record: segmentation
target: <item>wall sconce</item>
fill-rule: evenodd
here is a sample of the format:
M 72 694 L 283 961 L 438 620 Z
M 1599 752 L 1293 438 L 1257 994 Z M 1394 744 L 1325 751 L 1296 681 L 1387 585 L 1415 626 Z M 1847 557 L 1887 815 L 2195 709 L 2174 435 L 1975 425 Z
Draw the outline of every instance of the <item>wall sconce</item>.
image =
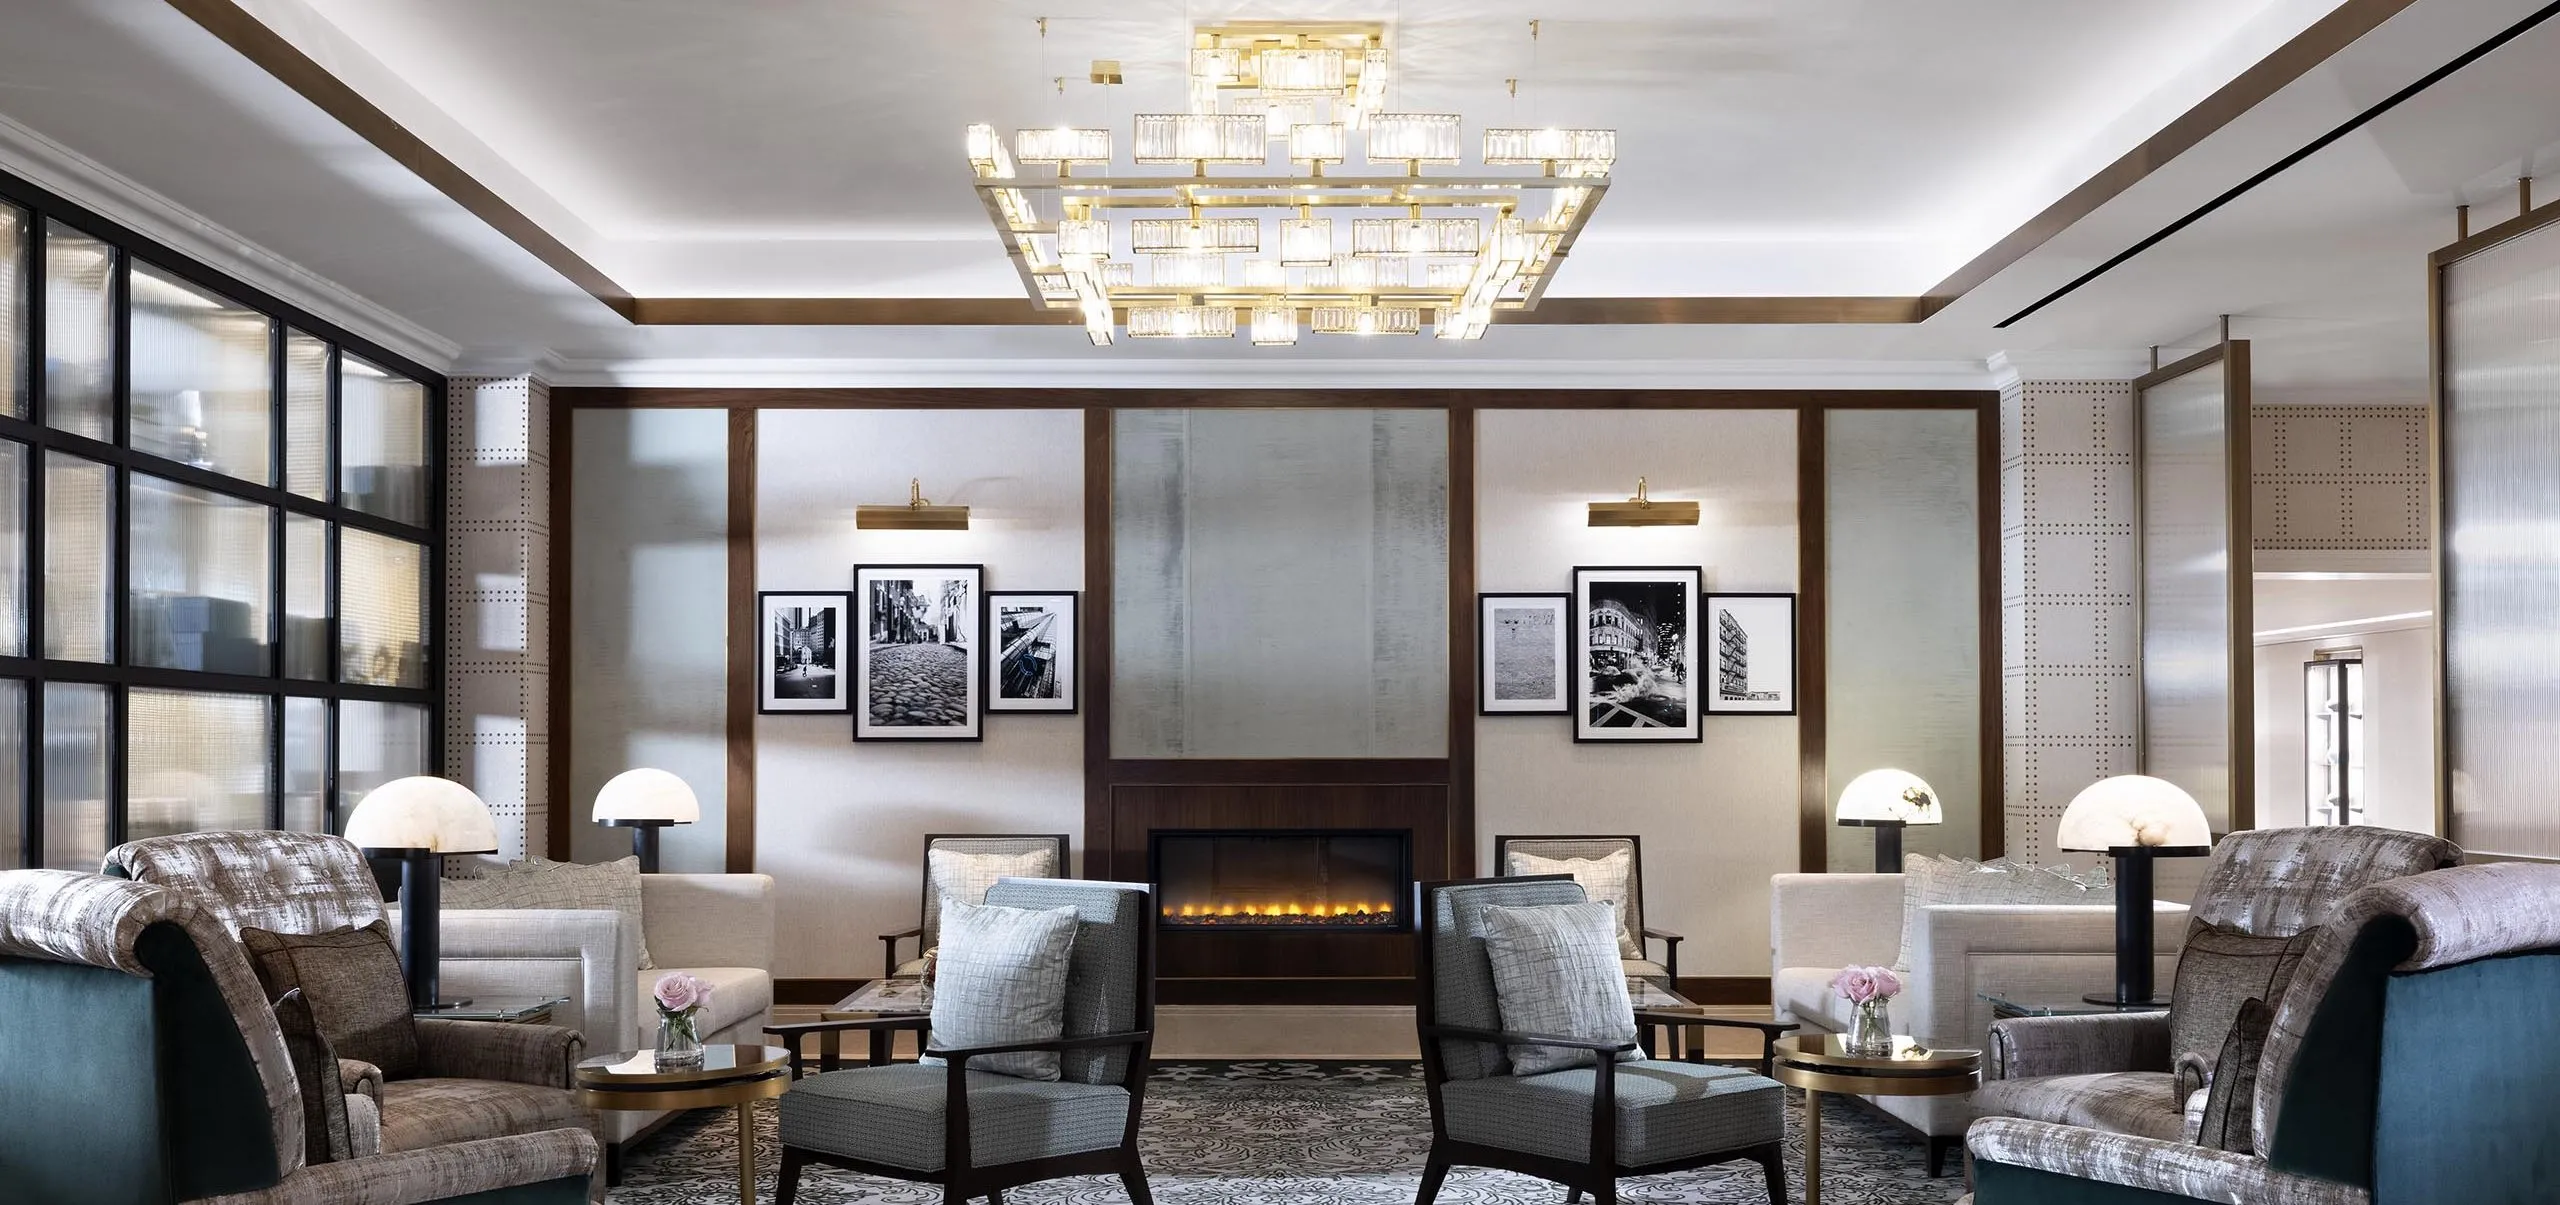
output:
M 857 506 L 856 523 L 858 530 L 967 530 L 969 526 L 969 507 L 962 505 L 935 505 L 921 495 L 920 479 L 911 478 L 910 498 L 906 504 L 866 504 Z
M 1624 502 L 1592 502 L 1588 504 L 1588 527 L 1614 526 L 1633 527 L 1675 525 L 1697 525 L 1701 518 L 1697 501 L 1652 501 L 1647 494 L 1647 480 L 1640 476 L 1635 494 Z

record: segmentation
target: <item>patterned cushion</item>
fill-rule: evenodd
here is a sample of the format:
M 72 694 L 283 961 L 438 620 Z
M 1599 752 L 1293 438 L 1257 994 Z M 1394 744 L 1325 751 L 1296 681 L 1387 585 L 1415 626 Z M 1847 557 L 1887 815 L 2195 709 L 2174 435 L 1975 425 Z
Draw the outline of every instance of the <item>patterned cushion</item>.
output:
M 2011 1117 L 2167 1140 L 2181 1139 L 2184 1127 L 2183 1102 L 2172 1073 L 2135 1071 L 1985 1081 L 1975 1093 L 1972 1100 L 1978 1115 Z
M 641 970 L 656 967 L 646 947 L 639 864 L 635 855 L 609 862 L 585 864 L 532 859 L 485 870 L 476 877 L 449 879 L 441 885 L 441 902 L 446 910 L 512 909 L 609 910 L 620 913 L 624 925 L 641 936 L 638 957 Z
M 1619 1065 L 1614 1075 L 1616 1154 L 1619 1165 L 1636 1167 L 1742 1149 L 1779 1140 L 1782 1133 L 1782 1091 L 1777 1083 L 1740 1069 L 1679 1062 L 1644 1061 Z M 1595 1069 L 1584 1067 L 1529 1077 L 1497 1077 L 1445 1083 L 1441 1094 L 1450 1138 L 1578 1162 L 1588 1157 Z
M 318 1026 L 337 1056 L 376 1065 L 388 1080 L 414 1074 L 420 1061 L 406 982 L 384 922 L 378 921 L 361 928 L 311 935 L 278 934 L 255 928 L 242 929 L 239 936 L 257 976 L 272 998 L 300 988 Z
M 2087 905 L 2112 903 L 2111 885 L 2103 870 L 2082 874 L 2067 866 L 2041 867 L 1999 859 L 1983 862 L 1921 854 L 1907 855 L 1903 874 L 1904 900 L 1901 943 L 1894 967 L 1910 970 L 1922 909 L 1934 905 Z
M 1126 1033 L 1141 1029 L 1141 1006 L 1149 991 L 1144 960 L 1145 943 L 1157 920 L 1150 889 L 1142 885 L 1094 881 L 1009 879 L 989 891 L 990 904 L 1037 909 L 1065 907 L 1075 909 L 1080 919 L 1069 957 L 1063 1034 L 1069 1038 Z M 1060 1079 L 1086 1084 L 1125 1084 L 1136 1052 L 1132 1047 L 1118 1046 L 1065 1052 L 1060 1061 Z
M 1633 852 L 1625 848 L 1599 858 L 1550 858 L 1513 848 L 1506 850 L 1505 876 L 1568 875 L 1582 886 L 1589 900 L 1611 904 L 1617 911 L 1616 933 L 1619 955 L 1622 959 L 1641 960 L 1646 956 L 1639 935 L 1630 931 L 1628 922 L 1632 914 Z
M 273 1003 L 274 1012 L 295 1071 L 304 1121 L 306 1166 L 356 1157 L 347 1109 L 348 1095 L 340 1074 L 340 1064 L 315 1022 L 307 999 L 299 989 L 287 992 Z
M 280 933 L 308 934 L 367 925 L 385 918 L 384 901 L 367 861 L 352 843 L 334 835 L 266 830 L 215 830 L 141 839 L 120 845 L 107 853 L 103 873 L 178 889 L 212 911 L 229 933 L 252 927 Z
M 782 1144 L 922 1172 L 945 1169 L 944 1124 L 948 1070 L 940 1066 L 907 1064 L 827 1073 L 797 1081 L 779 1101 L 779 1131 Z M 1130 1095 L 1122 1086 L 1035 1081 L 971 1070 L 967 1075 L 971 1165 L 987 1167 L 1058 1155 L 1117 1147 L 1129 1121 Z
M 2219 843 L 2194 900 L 2193 921 L 2228 931 L 2260 936 L 2288 937 L 2321 924 L 2345 897 L 2364 886 L 2452 866 L 2462 858 L 2459 847 L 2439 837 L 2359 825 L 2250 830 L 2231 834 Z
M 2255 1153 L 2248 1114 L 2253 1105 L 2258 1066 L 2274 1014 L 2267 1001 L 2253 997 L 2244 1002 L 2216 1061 L 2194 1140 L 2208 1147 L 2245 1154 Z
M 921 948 L 937 947 L 943 923 L 942 906 L 948 900 L 974 905 L 984 903 L 989 889 L 1006 877 L 1051 878 L 1059 872 L 1052 847 L 1014 851 L 980 850 L 936 846 L 927 850 L 927 878 L 929 898 L 925 914 Z
M 1632 1007 L 1615 945 L 1615 907 L 1608 902 L 1523 907 L 1491 906 L 1484 910 L 1486 952 L 1492 968 L 1502 1029 L 1614 1043 L 1636 1041 Z M 1514 1076 L 1527 1076 L 1596 1062 L 1597 1052 L 1564 1047 L 1514 1046 L 1508 1052 Z M 1622 1060 L 1640 1057 L 1632 1050 L 1616 1056 Z
M 1058 1039 L 1063 1032 L 1070 949 L 1077 932 L 1078 916 L 1072 907 L 1037 910 L 946 901 L 930 1028 L 934 1045 L 947 1050 Z M 1059 1053 L 1044 1051 L 997 1055 L 970 1061 L 970 1069 L 1040 1080 L 1059 1079 Z
M 569 1089 L 481 1079 L 424 1078 L 384 1083 L 380 1107 L 381 1151 L 412 1151 L 481 1139 L 530 1134 L 565 1127 L 588 1128 L 592 1121 Z
M 2176 970 L 2170 1019 L 2172 1059 L 2193 1052 L 2211 1060 L 2221 1051 L 2245 1000 L 2278 1000 L 2318 930 L 2308 930 L 2290 937 L 2252 936 L 2195 924 L 2189 933 Z

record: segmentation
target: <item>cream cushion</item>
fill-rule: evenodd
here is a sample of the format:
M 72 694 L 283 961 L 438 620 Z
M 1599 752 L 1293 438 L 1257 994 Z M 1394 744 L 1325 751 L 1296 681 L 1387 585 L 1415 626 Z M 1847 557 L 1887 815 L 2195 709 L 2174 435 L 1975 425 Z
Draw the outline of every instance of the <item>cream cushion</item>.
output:
M 935 847 L 927 851 L 927 874 L 935 905 L 928 914 L 924 944 L 929 947 L 940 944 L 944 902 L 953 901 L 972 906 L 984 904 L 988 891 L 1003 877 L 1047 878 L 1057 875 L 1055 854 L 1047 848 L 1011 853 L 981 852 Z
M 1616 938 L 1621 959 L 1642 960 L 1646 955 L 1637 935 L 1630 931 L 1625 921 L 1629 913 L 1633 865 L 1632 851 L 1622 849 L 1598 859 L 1576 858 L 1550 858 L 1517 850 L 1506 852 L 1506 876 L 1568 875 L 1581 885 L 1589 902 L 1610 904 L 1616 915 Z
M 446 910 L 521 909 L 544 910 L 604 909 L 619 913 L 628 932 L 645 935 L 639 862 L 635 855 L 613 861 L 588 864 L 533 859 L 484 868 L 476 876 L 445 879 L 441 886 L 441 905 Z M 638 952 L 638 966 L 643 969 L 655 968 L 643 936 Z

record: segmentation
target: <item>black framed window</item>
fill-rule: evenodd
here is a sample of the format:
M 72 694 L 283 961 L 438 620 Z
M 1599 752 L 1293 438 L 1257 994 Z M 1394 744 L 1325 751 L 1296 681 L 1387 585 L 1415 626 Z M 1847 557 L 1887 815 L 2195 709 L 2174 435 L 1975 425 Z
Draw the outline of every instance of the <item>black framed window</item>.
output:
M 445 550 L 441 453 L 446 381 L 421 366 L 18 180 L 0 174 L 0 868 L 40 866 L 93 870 L 113 844 L 139 837 L 212 828 L 334 829 L 366 790 L 441 765 L 440 581 Z

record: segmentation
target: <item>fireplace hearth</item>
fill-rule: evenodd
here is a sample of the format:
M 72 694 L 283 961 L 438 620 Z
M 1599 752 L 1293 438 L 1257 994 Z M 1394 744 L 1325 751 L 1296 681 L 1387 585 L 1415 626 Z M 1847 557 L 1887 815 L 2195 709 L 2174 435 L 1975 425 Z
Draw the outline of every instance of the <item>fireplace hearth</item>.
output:
M 1404 905 L 1412 886 L 1410 832 L 1401 830 L 1158 830 L 1150 835 L 1150 860 L 1160 908 L 1159 925 L 1166 929 L 1324 932 L 1329 931 L 1400 932 L 1409 926 Z

